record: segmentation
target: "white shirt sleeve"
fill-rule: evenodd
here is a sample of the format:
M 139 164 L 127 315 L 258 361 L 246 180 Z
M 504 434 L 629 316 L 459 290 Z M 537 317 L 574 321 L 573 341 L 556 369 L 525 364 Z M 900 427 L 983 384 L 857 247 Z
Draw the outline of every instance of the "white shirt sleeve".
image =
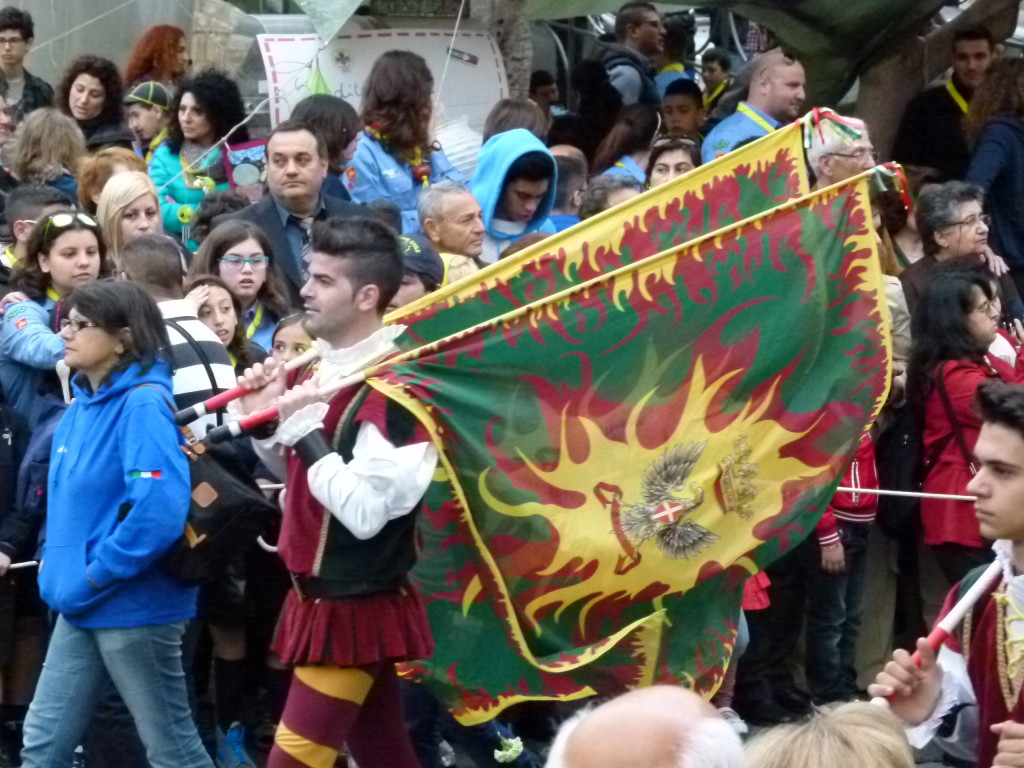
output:
M 364 540 L 374 537 L 389 521 L 410 513 L 424 495 L 437 467 L 438 453 L 433 443 L 424 442 L 398 447 L 389 442 L 372 423 L 365 422 L 360 425 L 353 451 L 353 459 L 347 465 L 338 453 L 332 453 L 320 459 L 308 471 L 308 483 L 312 495 L 357 538 Z
M 978 736 L 977 701 L 967 670 L 965 657 L 942 646 L 936 660 L 942 671 L 942 677 L 939 699 L 930 717 L 918 725 L 905 728 L 908 740 L 913 747 L 921 749 L 934 739 L 947 751 L 954 755 L 961 752 L 975 756 Z M 953 734 L 947 738 L 935 737 L 945 715 L 956 706 L 969 705 L 960 711 Z

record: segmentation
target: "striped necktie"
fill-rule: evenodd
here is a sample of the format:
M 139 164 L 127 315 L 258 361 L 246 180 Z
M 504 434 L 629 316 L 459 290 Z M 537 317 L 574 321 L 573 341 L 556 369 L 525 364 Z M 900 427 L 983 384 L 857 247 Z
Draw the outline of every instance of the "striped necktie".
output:
M 294 215 L 290 215 L 290 221 L 300 228 L 302 233 L 300 247 L 300 266 L 303 282 L 308 278 L 308 268 L 311 256 L 311 228 L 316 217 L 307 217 L 301 218 Z

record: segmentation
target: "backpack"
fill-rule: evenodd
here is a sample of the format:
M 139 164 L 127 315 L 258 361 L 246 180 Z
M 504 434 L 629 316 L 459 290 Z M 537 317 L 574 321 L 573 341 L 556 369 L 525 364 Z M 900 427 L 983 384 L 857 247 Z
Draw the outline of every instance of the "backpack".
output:
M 263 493 L 231 444 L 207 445 L 195 439 L 188 427 L 179 427 L 182 452 L 188 457 L 191 489 L 190 506 L 183 533 L 163 559 L 164 566 L 181 580 L 194 585 L 208 584 L 220 577 L 239 554 L 254 542 L 270 526 L 278 509 Z M 167 404 L 173 415 L 176 411 L 175 404 L 168 399 Z M 150 384 L 142 384 L 135 388 L 148 387 L 161 391 Z

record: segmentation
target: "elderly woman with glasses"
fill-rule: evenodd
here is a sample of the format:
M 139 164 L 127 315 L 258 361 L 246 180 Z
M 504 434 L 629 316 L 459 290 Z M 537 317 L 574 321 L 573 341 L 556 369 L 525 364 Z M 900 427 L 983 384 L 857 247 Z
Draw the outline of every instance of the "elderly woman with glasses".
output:
M 75 288 L 94 281 L 109 270 L 99 226 L 90 215 L 73 211 L 60 211 L 39 220 L 28 239 L 25 259 L 12 274 L 10 287 L 25 299 L 8 306 L 0 326 L 0 385 L 9 403 L 32 427 L 60 402 L 60 382 L 54 371 L 64 356 L 64 340 L 56 333 L 62 303 Z
M 940 264 L 955 260 L 984 264 L 988 252 L 989 218 L 983 211 L 984 193 L 979 187 L 963 182 L 954 181 L 943 184 L 930 185 L 921 191 L 917 201 L 916 220 L 925 255 L 901 273 L 900 277 L 909 310 L 913 315 L 927 286 Z M 1005 275 L 998 279 L 1002 302 L 1008 316 L 1019 319 L 1024 309 L 1012 280 Z
M 1012 367 L 988 352 L 999 331 L 1000 303 L 994 279 L 982 264 L 959 261 L 939 265 L 925 290 L 913 319 L 913 342 L 908 371 L 908 406 L 916 409 L 921 432 L 921 456 L 925 472 L 924 493 L 962 495 L 974 473 L 973 452 L 981 424 L 973 405 L 978 385 L 994 377 L 1012 383 L 1018 380 Z M 933 549 L 941 569 L 951 584 L 960 580 L 971 569 L 992 559 L 991 543 L 982 539 L 972 502 L 927 498 L 921 500 L 921 518 L 926 543 Z
M 274 260 L 271 245 L 263 231 L 255 223 L 239 220 L 229 220 L 220 224 L 208 235 L 194 258 L 190 271 L 190 278 L 194 280 L 205 275 L 217 276 L 240 306 L 240 322 L 244 330 L 244 337 L 265 350 L 271 350 L 274 330 L 278 321 L 291 313 L 291 308 L 299 302 L 290 298 L 286 281 L 279 272 Z

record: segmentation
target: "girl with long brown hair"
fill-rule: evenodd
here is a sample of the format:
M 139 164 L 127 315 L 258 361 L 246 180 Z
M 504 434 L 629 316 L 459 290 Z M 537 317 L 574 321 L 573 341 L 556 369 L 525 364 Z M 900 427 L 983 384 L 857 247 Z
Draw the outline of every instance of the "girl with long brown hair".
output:
M 420 191 L 430 184 L 444 179 L 461 180 L 461 175 L 452 165 L 437 142 L 431 139 L 433 77 L 423 58 L 409 51 L 388 51 L 375 61 L 362 92 L 362 115 L 366 128 L 357 148 L 353 162 L 346 172 L 346 182 L 353 201 L 362 203 L 385 198 L 402 209 L 403 233 L 419 232 L 419 225 L 416 207 Z

